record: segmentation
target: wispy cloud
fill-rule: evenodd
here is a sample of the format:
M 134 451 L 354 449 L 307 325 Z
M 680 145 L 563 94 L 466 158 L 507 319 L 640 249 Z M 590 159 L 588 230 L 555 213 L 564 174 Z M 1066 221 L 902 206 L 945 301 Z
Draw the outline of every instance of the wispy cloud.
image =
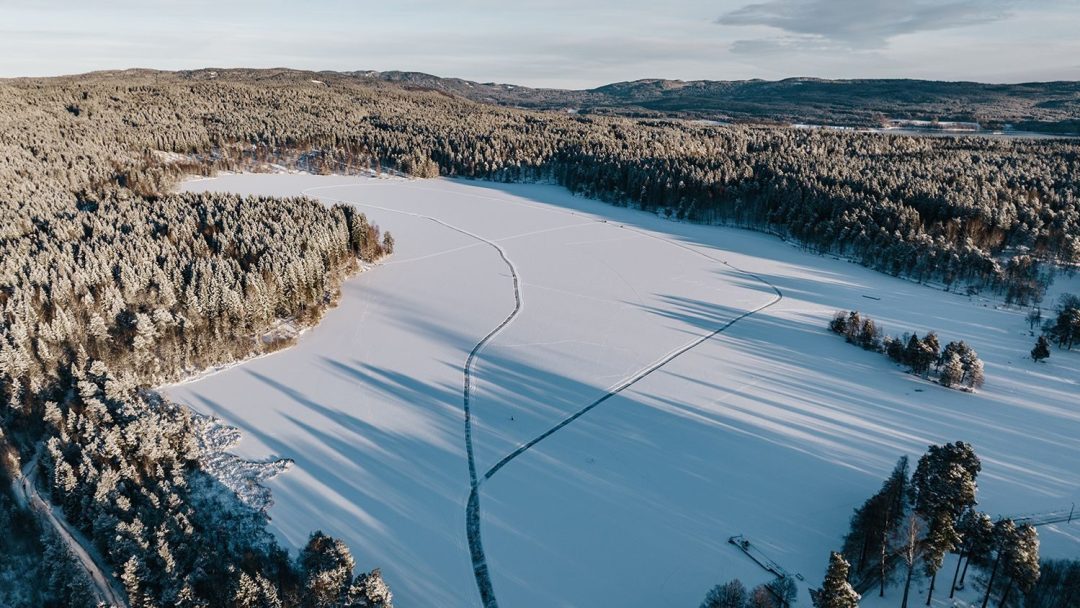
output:
M 890 39 L 903 34 L 955 28 L 1001 20 L 1008 17 L 1013 2 L 1009 0 L 770 0 L 765 2 L 750 4 L 724 14 L 716 20 L 719 24 L 731 26 L 764 26 L 782 30 L 780 36 L 738 41 L 731 48 L 738 52 L 765 52 L 789 49 L 810 50 L 860 50 L 884 48 Z

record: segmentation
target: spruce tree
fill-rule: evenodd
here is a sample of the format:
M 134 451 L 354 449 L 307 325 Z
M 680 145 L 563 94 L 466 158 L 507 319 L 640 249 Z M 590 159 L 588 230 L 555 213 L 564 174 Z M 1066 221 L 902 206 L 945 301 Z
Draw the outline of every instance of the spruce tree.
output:
M 959 356 L 952 352 L 942 366 L 939 378 L 940 383 L 946 387 L 952 387 L 958 385 L 962 381 L 964 374 L 964 370 L 962 362 Z
M 354 580 L 349 590 L 345 606 L 359 608 L 393 608 L 392 597 L 392 592 L 381 576 L 381 571 L 377 568 L 369 572 L 360 574 Z
M 827 572 L 821 589 L 815 595 L 814 602 L 815 608 L 858 608 L 860 596 L 852 587 L 848 581 L 849 565 L 842 555 L 832 551 Z
M 347 546 L 341 541 L 326 535 L 320 531 L 312 533 L 307 544 L 297 558 L 303 575 L 304 601 L 304 608 L 332 608 L 337 606 L 347 598 L 352 581 L 352 571 L 355 563 Z

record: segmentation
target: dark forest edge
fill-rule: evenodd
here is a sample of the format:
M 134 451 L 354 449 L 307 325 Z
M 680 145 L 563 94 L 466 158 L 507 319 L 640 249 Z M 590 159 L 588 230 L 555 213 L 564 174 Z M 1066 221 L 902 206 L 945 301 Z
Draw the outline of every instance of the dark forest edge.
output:
M 391 170 L 419 177 L 450 176 L 561 184 L 576 193 L 681 219 L 772 231 L 817 251 L 846 255 L 884 272 L 971 290 L 991 289 L 1020 305 L 1038 301 L 1057 267 L 1080 263 L 1080 220 L 1074 176 L 1080 175 L 1080 144 L 1069 141 L 1011 141 L 932 139 L 575 116 L 508 109 L 386 83 L 337 79 L 317 82 L 302 72 L 237 70 L 172 73 L 138 71 L 0 82 L 0 313 L 0 414 L 5 474 L 12 476 L 43 444 L 50 446 L 43 466 L 54 498 L 120 573 L 134 604 L 202 602 L 209 606 L 257 605 L 274 597 L 289 606 L 302 586 L 330 580 L 326 606 L 351 602 L 351 562 L 333 541 L 316 543 L 334 558 L 292 562 L 265 536 L 265 514 L 250 509 L 222 522 L 221 505 L 206 502 L 222 494 L 199 486 L 212 483 L 189 450 L 193 440 L 186 410 L 146 397 L 145 389 L 186 373 L 282 346 L 267 330 L 285 319 L 302 325 L 316 322 L 359 259 L 375 259 L 393 244 L 349 206 L 327 207 L 309 199 L 249 198 L 218 194 L 171 194 L 183 175 L 251 169 L 270 162 L 317 173 Z M 26 575 L 50 544 L 31 537 L 7 540 L 0 576 Z M 13 605 L 68 605 L 76 592 L 42 584 L 34 597 L 0 598 Z M 217 547 L 215 568 L 202 568 L 196 550 L 206 535 L 236 529 L 234 542 Z M 240 587 L 264 599 L 240 604 Z M 47 580 L 40 568 L 27 580 Z M 9 508 L 0 516 L 23 517 Z

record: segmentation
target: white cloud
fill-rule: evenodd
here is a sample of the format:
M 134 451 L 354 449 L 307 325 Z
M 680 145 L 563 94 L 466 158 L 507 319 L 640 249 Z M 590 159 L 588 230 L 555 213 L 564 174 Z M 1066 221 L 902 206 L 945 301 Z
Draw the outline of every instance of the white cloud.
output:
M 903 34 L 964 27 L 1001 20 L 1008 17 L 1010 1 L 1006 0 L 770 0 L 762 3 L 750 4 L 729 12 L 717 19 L 718 24 L 734 26 L 765 26 L 783 31 L 786 35 L 773 38 L 737 41 L 735 50 L 743 52 L 774 50 L 778 47 L 822 49 L 875 49 L 885 47 L 890 39 Z

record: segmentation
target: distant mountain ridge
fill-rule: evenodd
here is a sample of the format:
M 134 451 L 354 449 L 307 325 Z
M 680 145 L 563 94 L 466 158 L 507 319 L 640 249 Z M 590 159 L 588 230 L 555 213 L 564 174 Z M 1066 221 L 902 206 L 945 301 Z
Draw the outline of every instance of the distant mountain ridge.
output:
M 411 88 L 431 89 L 481 102 L 533 109 L 639 116 L 690 118 L 742 122 L 807 123 L 847 126 L 879 126 L 888 119 L 935 120 L 979 123 L 984 128 L 999 129 L 1009 124 L 1018 129 L 1048 132 L 1080 132 L 1080 82 L 1067 81 L 1013 84 L 995 84 L 897 79 L 828 80 L 815 78 L 790 78 L 778 81 L 754 80 L 728 81 L 646 79 L 614 83 L 586 90 L 536 88 L 497 83 L 482 83 L 456 78 L 445 78 L 417 72 L 389 72 L 362 71 L 347 73 L 354 77 L 392 83 Z

